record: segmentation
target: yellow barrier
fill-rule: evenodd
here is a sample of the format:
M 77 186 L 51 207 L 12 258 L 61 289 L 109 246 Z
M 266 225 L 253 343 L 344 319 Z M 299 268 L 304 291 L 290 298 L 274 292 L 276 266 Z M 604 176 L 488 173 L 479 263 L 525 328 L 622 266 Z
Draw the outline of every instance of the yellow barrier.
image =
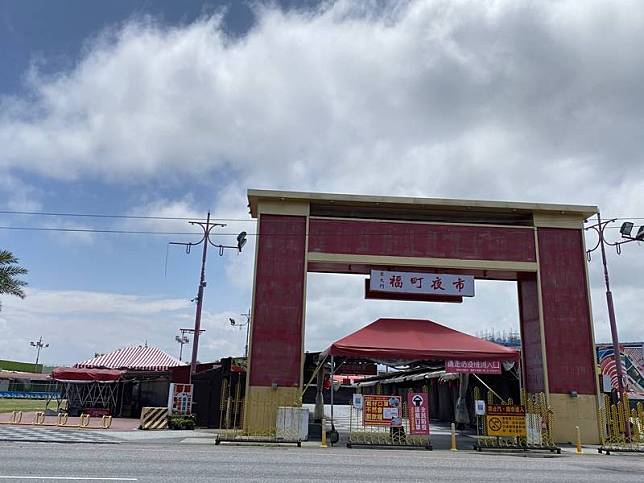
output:
M 579 426 L 576 426 L 576 435 L 577 439 L 576 444 L 576 453 L 579 454 L 583 454 L 583 452 L 581 442 L 581 437 L 580 430 Z
M 607 454 L 614 452 L 629 452 L 644 453 L 644 407 L 642 403 L 638 403 L 635 408 L 630 409 L 630 404 L 627 396 L 625 395 L 623 401 L 614 404 L 608 395 L 604 395 L 603 406 L 601 404 L 599 418 L 602 430 L 600 434 L 602 444 L 598 450 L 599 453 L 605 452 Z M 625 430 L 626 423 L 629 425 L 631 435 L 630 439 L 626 439 Z
M 168 415 L 168 409 L 164 407 L 144 407 L 142 409 L 140 423 L 140 428 L 144 430 L 151 429 L 167 429 L 168 423 L 167 417 Z
M 9 421 L 2 421 L 1 424 L 16 425 L 52 426 L 87 429 L 110 429 L 113 420 L 111 415 L 103 415 L 100 422 L 97 426 L 90 426 L 91 418 L 89 414 L 84 413 L 80 415 L 79 424 L 69 424 L 69 418 L 68 413 L 57 413 L 55 423 L 47 423 L 45 413 L 41 411 L 35 412 L 31 422 L 22 422 L 23 416 L 23 411 L 12 411 L 10 417 Z

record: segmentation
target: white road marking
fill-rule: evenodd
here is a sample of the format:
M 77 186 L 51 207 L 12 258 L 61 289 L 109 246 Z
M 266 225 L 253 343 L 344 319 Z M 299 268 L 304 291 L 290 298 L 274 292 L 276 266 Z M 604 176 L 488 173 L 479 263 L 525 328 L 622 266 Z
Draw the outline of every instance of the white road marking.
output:
M 107 477 L 85 477 L 63 476 L 24 476 L 4 475 L 0 475 L 0 479 L 25 479 L 30 480 L 34 479 L 51 480 L 60 480 L 83 481 L 138 481 L 138 478 L 129 478 Z

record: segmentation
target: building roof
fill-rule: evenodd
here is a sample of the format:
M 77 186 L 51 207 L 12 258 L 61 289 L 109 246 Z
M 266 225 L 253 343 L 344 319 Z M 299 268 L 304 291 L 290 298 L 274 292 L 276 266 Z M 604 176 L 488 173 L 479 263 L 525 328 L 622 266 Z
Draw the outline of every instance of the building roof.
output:
M 324 353 L 330 355 L 384 361 L 446 360 L 450 359 L 518 361 L 519 357 L 518 351 L 455 330 L 429 320 L 381 318 L 362 328 L 334 342 Z
M 41 381 L 50 380 L 49 374 L 34 373 L 28 372 L 15 371 L 7 370 L 0 370 L 0 379 L 5 380 L 36 380 Z
M 512 218 L 536 214 L 575 216 L 585 219 L 597 213 L 598 206 L 540 203 L 473 200 L 388 196 L 373 196 L 349 194 L 341 194 L 249 189 L 247 193 L 250 213 L 255 218 L 258 213 L 257 206 L 259 200 L 286 202 L 308 202 L 311 206 L 311 213 L 331 216 L 335 213 L 352 212 L 358 217 L 361 213 L 388 213 L 395 214 L 399 212 L 409 213 L 418 212 L 441 214 L 448 215 L 452 218 L 459 213 L 466 213 L 470 216 L 477 215 L 488 217 Z
M 77 368 L 123 369 L 131 370 L 152 371 L 165 371 L 169 368 L 185 365 L 185 363 L 166 353 L 155 347 L 145 346 L 128 346 L 103 355 L 92 358 L 74 365 Z

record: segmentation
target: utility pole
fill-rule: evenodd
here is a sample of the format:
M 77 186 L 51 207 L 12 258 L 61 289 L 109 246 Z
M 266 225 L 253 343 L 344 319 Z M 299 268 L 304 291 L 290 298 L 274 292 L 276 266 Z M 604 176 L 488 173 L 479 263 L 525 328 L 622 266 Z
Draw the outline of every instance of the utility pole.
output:
M 195 317 L 195 321 L 189 383 L 192 381 L 192 377 L 196 372 L 198 349 L 201 322 L 203 302 L 204 290 L 207 284 L 205 277 L 205 271 L 208 245 L 210 244 L 219 249 L 219 256 L 223 255 L 224 249 L 233 248 L 241 252 L 242 248 L 246 242 L 246 232 L 242 231 L 237 237 L 237 246 L 229 246 L 213 243 L 210 237 L 211 230 L 216 227 L 223 227 L 227 224 L 213 223 L 210 222 L 210 211 L 208 211 L 205 223 L 200 221 L 190 221 L 189 223 L 194 226 L 199 226 L 203 231 L 203 236 L 200 241 L 195 243 L 169 242 L 169 244 L 176 245 L 182 245 L 186 247 L 186 253 L 190 253 L 191 246 L 197 246 L 203 243 L 202 259 L 201 263 L 200 278 L 198 288 L 198 293 L 195 299 L 197 303 Z
M 42 337 L 41 335 L 39 339 L 40 340 L 33 342 L 35 341 L 30 341 L 30 345 L 34 347 L 37 347 L 37 355 L 35 363 L 36 367 L 38 365 L 40 352 L 42 348 L 48 348 L 50 344 L 43 344 Z
M 249 335 L 249 330 L 251 314 L 250 308 L 247 313 L 240 315 L 246 318 L 246 323 L 237 323 L 235 319 L 229 317 L 229 321 L 231 326 L 242 327 L 246 326 L 246 336 L 244 356 L 246 358 L 248 357 Z
M 622 363 L 613 298 L 610 286 L 606 255 L 605 249 L 605 245 L 615 246 L 618 254 L 621 254 L 621 245 L 634 241 L 644 241 L 644 226 L 640 227 L 636 236 L 630 236 L 633 228 L 633 223 L 629 222 L 623 223 L 620 229 L 620 233 L 625 240 L 611 243 L 605 240 L 604 231 L 607 225 L 617 220 L 613 219 L 606 221 L 602 221 L 599 213 L 597 213 L 597 224 L 587 227 L 586 230 L 593 229 L 598 235 L 598 243 L 591 249 L 587 250 L 587 257 L 590 262 L 590 253 L 599 248 L 601 252 L 607 304 L 612 339 L 614 363 L 616 368 L 618 384 L 619 404 L 623 405 L 625 411 L 629 414 L 630 410 L 625 404 L 624 372 Z M 624 428 L 624 433 L 627 441 L 631 441 L 631 434 L 630 425 L 627 418 Z

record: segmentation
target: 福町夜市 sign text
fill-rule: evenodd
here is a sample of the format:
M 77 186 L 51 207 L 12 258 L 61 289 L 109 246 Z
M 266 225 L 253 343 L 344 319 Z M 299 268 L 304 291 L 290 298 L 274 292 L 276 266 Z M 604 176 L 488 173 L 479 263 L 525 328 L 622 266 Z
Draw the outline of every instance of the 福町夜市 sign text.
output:
M 369 289 L 374 292 L 381 292 L 411 294 L 425 294 L 445 296 L 474 297 L 474 276 L 462 275 L 427 273 L 371 270 Z

